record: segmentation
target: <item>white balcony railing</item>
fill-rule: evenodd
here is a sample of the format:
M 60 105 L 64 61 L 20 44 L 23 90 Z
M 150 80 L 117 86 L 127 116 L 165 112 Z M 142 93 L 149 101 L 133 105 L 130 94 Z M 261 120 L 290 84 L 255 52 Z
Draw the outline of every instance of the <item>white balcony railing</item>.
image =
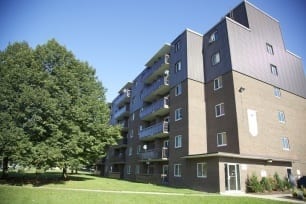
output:
M 164 121 L 159 123 L 158 123 L 149 127 L 142 129 L 139 133 L 139 137 L 140 139 L 144 139 L 149 137 L 153 137 L 155 136 L 167 134 L 169 130 L 169 126 L 168 122 Z
M 169 78 L 167 75 L 166 77 L 162 77 L 158 79 L 151 85 L 145 88 L 143 92 L 143 98 L 145 98 L 150 95 L 155 91 L 161 87 L 162 86 L 168 86 L 169 84 Z
M 168 108 L 169 106 L 169 101 L 168 97 L 164 97 L 159 100 L 146 107 L 144 107 L 142 111 L 139 114 L 140 118 L 144 118 L 144 117 L 153 113 L 159 110 L 164 108 Z

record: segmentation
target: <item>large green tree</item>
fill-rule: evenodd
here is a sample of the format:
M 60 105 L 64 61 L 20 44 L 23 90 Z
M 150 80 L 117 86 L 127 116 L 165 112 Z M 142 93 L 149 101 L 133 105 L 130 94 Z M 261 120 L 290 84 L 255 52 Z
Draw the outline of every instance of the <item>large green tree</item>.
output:
M 1 125 L 5 131 L 1 130 L 0 152 L 3 158 L 10 159 L 20 163 L 46 169 L 53 166 L 60 166 L 65 174 L 67 167 L 76 168 L 81 164 L 91 165 L 98 157 L 103 155 L 107 145 L 114 144 L 119 137 L 119 129 L 109 125 L 109 110 L 105 98 L 105 90 L 95 75 L 95 70 L 86 63 L 76 59 L 73 54 L 54 40 L 50 40 L 45 44 L 38 46 L 33 50 L 25 43 L 14 43 L 1 53 L 1 76 L 4 80 L 0 84 L 0 98 L 2 102 L 0 103 Z M 7 144 L 14 144 L 15 149 L 9 149 Z M 27 154 L 26 159 L 23 154 Z

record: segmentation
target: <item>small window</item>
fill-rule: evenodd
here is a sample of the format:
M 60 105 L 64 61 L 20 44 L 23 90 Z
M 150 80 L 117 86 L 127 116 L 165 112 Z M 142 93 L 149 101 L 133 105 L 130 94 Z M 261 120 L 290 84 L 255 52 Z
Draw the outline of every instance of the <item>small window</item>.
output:
M 130 134 L 130 138 L 133 138 L 134 134 L 133 128 L 132 130 L 131 128 Z
M 174 176 L 177 177 L 181 177 L 181 164 L 174 164 Z
M 178 108 L 180 109 L 176 109 L 175 112 L 175 121 L 181 120 L 182 118 L 182 108 Z
M 137 164 L 135 167 L 135 174 L 140 174 L 140 165 Z
M 213 43 L 214 41 L 218 40 L 218 32 L 217 31 L 213 32 L 210 36 L 209 41 L 209 43 Z
M 271 64 L 270 66 L 271 72 L 273 75 L 278 76 L 278 71 L 276 66 Z
M 289 139 L 287 137 L 283 137 L 282 140 L 282 144 L 283 150 L 290 150 Z
M 135 114 L 133 112 L 132 116 L 132 120 L 135 120 Z
M 226 146 L 227 144 L 227 136 L 226 132 L 221 132 L 223 133 L 217 133 L 217 146 Z
M 219 63 L 220 63 L 220 53 L 218 52 L 214 54 L 213 53 L 211 60 L 211 62 L 213 66 Z
M 197 163 L 197 177 L 200 178 L 206 178 L 207 176 L 207 164 L 205 163 Z
M 180 70 L 181 72 L 181 61 L 178 61 L 175 65 L 175 73 L 179 72 Z
M 181 41 L 178 41 L 175 45 L 175 52 L 178 52 L 181 48 Z
M 175 136 L 175 148 L 181 148 L 182 146 L 182 135 L 179 135 Z
M 215 91 L 223 87 L 222 81 L 222 77 L 221 76 L 215 79 L 214 80 L 214 89 Z
M 182 84 L 181 83 L 179 84 L 175 87 L 175 96 L 181 95 L 182 91 Z
M 215 106 L 215 113 L 216 117 L 220 117 L 224 115 L 225 115 L 224 107 L 224 103 L 221 103 Z
M 131 174 L 131 165 L 128 165 L 127 168 L 127 174 Z
M 132 156 L 133 148 L 131 147 L 129 147 L 128 151 L 128 155 L 131 156 Z
M 281 96 L 281 92 L 280 88 L 274 87 L 274 93 L 275 97 L 276 97 L 280 98 Z
M 266 43 L 266 49 L 269 54 L 274 55 L 273 46 L 268 43 Z
M 278 111 L 278 118 L 279 122 L 284 123 L 285 123 L 285 115 L 283 111 Z
M 139 127 L 139 132 L 141 132 L 143 128 L 141 124 Z
M 138 145 L 137 148 L 137 154 L 141 153 L 142 146 L 140 145 Z

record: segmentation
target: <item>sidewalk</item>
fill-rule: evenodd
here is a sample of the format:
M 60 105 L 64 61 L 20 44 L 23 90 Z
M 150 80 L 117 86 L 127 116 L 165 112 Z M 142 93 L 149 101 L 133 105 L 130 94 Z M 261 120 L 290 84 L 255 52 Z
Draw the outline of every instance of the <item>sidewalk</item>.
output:
M 259 198 L 268 199 L 274 200 L 287 202 L 292 203 L 301 203 L 306 204 L 306 202 L 301 200 L 298 200 L 292 197 L 292 194 L 271 194 L 267 195 L 255 194 L 250 194 L 247 193 L 243 195 L 246 196 Z

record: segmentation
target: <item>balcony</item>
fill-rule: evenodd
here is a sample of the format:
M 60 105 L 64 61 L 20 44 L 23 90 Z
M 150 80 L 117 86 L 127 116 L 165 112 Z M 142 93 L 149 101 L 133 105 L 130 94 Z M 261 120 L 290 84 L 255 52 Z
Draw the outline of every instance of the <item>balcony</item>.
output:
M 131 94 L 131 90 L 127 90 L 123 91 L 119 96 L 117 96 L 113 103 L 118 106 L 120 106 L 124 104 L 125 103 L 129 103 Z
M 150 102 L 154 100 L 158 95 L 164 95 L 170 91 L 169 82 L 169 78 L 167 77 L 162 77 L 157 80 L 151 85 L 145 88 L 143 92 L 143 97 L 145 102 Z
M 129 115 L 129 105 L 126 105 L 124 106 L 118 110 L 118 111 L 114 113 L 114 118 L 118 120 L 120 120 L 124 118 L 124 117 L 128 117 Z
M 148 150 L 145 152 L 139 154 L 139 159 L 142 160 L 159 161 L 169 160 L 168 159 L 169 155 L 168 148 L 166 147 L 161 148 L 163 149 L 152 149 Z
M 125 154 L 124 153 L 121 153 L 117 154 L 112 157 L 111 156 L 111 160 L 110 158 L 111 163 L 116 164 L 121 164 L 125 163 Z
M 127 146 L 127 138 L 126 137 L 118 140 L 117 141 L 117 145 L 114 145 L 113 147 L 114 149 L 123 148 Z
M 162 116 L 168 113 L 169 113 L 169 101 L 168 97 L 164 97 L 159 100 L 153 103 L 148 106 L 143 108 L 143 109 L 140 113 L 139 117 L 143 120 L 149 121 L 153 119 L 157 116 Z
M 163 121 L 163 122 L 158 123 L 152 126 L 142 129 L 139 133 L 139 139 L 145 141 L 154 140 L 152 139 L 158 138 L 162 138 L 168 136 L 169 126 L 168 122 Z
M 124 131 L 128 131 L 128 120 L 125 120 L 118 122 L 118 125 L 121 126 L 123 132 Z
M 151 66 L 151 70 L 150 68 L 146 74 L 145 73 L 144 80 L 145 78 L 144 82 L 147 84 L 149 84 L 151 83 L 157 78 L 160 76 L 163 76 L 165 71 L 168 70 L 169 70 L 169 55 L 165 54 L 164 56 L 159 59 L 156 63 Z

